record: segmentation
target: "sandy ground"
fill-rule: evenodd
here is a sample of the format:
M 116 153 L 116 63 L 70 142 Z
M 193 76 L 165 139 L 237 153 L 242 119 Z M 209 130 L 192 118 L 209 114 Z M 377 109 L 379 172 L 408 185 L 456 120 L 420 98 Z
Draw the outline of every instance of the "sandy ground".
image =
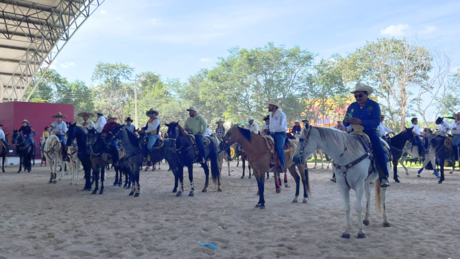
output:
M 266 186 L 266 210 L 255 209 L 257 185 L 255 179 L 240 179 L 242 169 L 232 162 L 232 176 L 227 176 L 227 169 L 224 164 L 223 186 L 224 192 L 218 193 L 213 185 L 206 194 L 200 192 L 204 184 L 204 174 L 200 168 L 195 168 L 196 190 L 195 197 L 177 197 L 172 193 L 173 183 L 172 173 L 166 171 L 167 165 L 163 164 L 162 170 L 154 172 L 143 172 L 141 176 L 141 196 L 137 198 L 129 197 L 126 189 L 112 186 L 114 172 L 110 170 L 104 195 L 94 195 L 81 191 L 83 181 L 78 186 L 70 185 L 70 175 L 54 185 L 48 184 L 49 168 L 34 167 L 32 173 L 16 174 L 17 167 L 7 167 L 7 173 L 0 174 L 0 258 L 359 258 L 460 258 L 460 172 L 448 175 L 442 185 L 437 184 L 437 179 L 428 172 L 421 178 L 415 178 L 415 170 L 411 170 L 411 176 L 401 175 L 401 184 L 392 183 L 387 197 L 388 215 L 393 227 L 383 229 L 381 217 L 372 205 L 371 224 L 365 228 L 367 239 L 357 239 L 356 213 L 354 209 L 354 193 L 352 197 L 353 237 L 347 240 L 340 237 L 345 228 L 345 219 L 341 197 L 335 185 L 329 181 L 331 170 L 310 170 L 312 191 L 312 196 L 308 204 L 291 204 L 294 194 L 293 181 L 290 176 L 291 189 L 282 188 L 282 194 L 276 194 L 272 179 Z M 220 249 L 214 250 L 198 245 L 199 241 L 206 243 L 213 243 Z M 187 179 L 185 195 L 189 191 Z

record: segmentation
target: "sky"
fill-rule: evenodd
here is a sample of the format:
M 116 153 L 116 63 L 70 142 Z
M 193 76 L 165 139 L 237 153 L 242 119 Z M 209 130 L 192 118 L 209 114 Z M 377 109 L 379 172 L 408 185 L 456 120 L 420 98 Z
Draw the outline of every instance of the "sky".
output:
M 336 53 L 345 55 L 371 41 L 384 37 L 405 37 L 424 46 L 449 51 L 455 55 L 460 46 L 460 1 L 405 1 L 355 1 L 331 0 L 323 1 L 301 0 L 243 0 L 226 1 L 172 0 L 165 1 L 149 0 L 106 0 L 75 34 L 55 60 L 52 67 L 71 81 L 79 79 L 92 86 L 91 75 L 98 62 L 114 63 L 119 62 L 130 65 L 135 68 L 135 73 L 150 71 L 160 74 L 163 79 L 179 78 L 183 82 L 203 68 L 212 68 L 220 57 L 227 57 L 229 49 L 234 47 L 249 48 L 263 47 L 268 42 L 289 47 L 298 46 L 317 54 L 317 58 L 327 58 Z

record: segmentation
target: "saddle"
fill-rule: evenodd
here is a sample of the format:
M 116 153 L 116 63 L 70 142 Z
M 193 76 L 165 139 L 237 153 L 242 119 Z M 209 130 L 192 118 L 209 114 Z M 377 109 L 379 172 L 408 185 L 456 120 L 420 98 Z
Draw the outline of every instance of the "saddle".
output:
M 448 150 L 453 151 L 452 140 L 453 142 L 453 138 L 452 136 L 448 136 L 445 138 L 444 145 Z
M 159 138 L 155 143 L 153 147 L 154 150 L 157 150 L 162 148 L 164 144 L 164 143 L 163 139 L 161 139 Z
M 199 151 L 197 145 L 195 137 L 193 134 L 187 134 L 193 145 L 194 146 L 195 154 L 196 158 L 199 154 Z M 210 141 L 209 137 L 205 137 L 203 138 L 205 149 L 209 147 L 211 143 L 211 139 Z

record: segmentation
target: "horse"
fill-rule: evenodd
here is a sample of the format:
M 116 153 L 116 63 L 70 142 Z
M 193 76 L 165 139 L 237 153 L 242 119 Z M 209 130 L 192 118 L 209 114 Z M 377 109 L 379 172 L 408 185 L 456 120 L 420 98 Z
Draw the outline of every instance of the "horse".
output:
M 103 194 L 104 188 L 104 181 L 105 167 L 109 162 L 109 151 L 107 147 L 109 144 L 104 141 L 100 135 L 95 129 L 89 129 L 87 135 L 87 144 L 86 144 L 89 148 L 90 152 L 89 152 L 91 160 L 92 167 L 93 173 L 93 182 L 95 182 L 95 187 L 92 194 L 97 194 L 98 190 L 99 194 Z M 99 191 L 99 178 L 101 182 L 101 187 Z
M 67 148 L 69 148 L 76 139 L 78 149 L 77 156 L 82 165 L 85 172 L 85 185 L 83 189 L 85 191 L 91 191 L 92 187 L 91 186 L 91 177 L 92 163 L 91 159 L 90 154 L 87 149 L 87 136 L 84 128 L 71 123 L 66 134 L 67 134 Z
M 372 165 L 368 148 L 363 143 L 360 136 L 348 134 L 342 131 L 330 128 L 311 127 L 307 121 L 302 132 L 302 136 L 295 152 L 294 159 L 295 163 L 302 163 L 312 153 L 319 149 L 324 150 L 326 154 L 334 160 L 334 171 L 336 175 L 338 188 L 343 198 L 345 207 L 347 224 L 346 229 L 342 235 L 342 238 L 350 238 L 350 233 L 351 228 L 350 215 L 349 192 L 353 188 L 356 192 L 356 208 L 358 216 L 358 223 L 359 227 L 358 238 L 366 238 L 362 225 L 369 225 L 369 212 L 371 192 L 370 189 L 370 183 L 375 181 L 376 197 L 376 204 L 380 213 L 381 207 L 383 203 L 383 227 L 390 227 L 390 223 L 387 218 L 386 209 L 386 187 L 381 189 L 378 170 L 370 170 L 377 167 Z M 361 200 L 365 191 L 366 199 L 366 209 L 364 221 L 361 216 L 362 208 Z M 386 166 L 390 169 L 389 161 Z
M 175 143 L 175 151 L 180 162 L 176 176 L 178 177 L 182 185 L 182 189 L 178 192 L 177 196 L 180 196 L 183 191 L 183 167 L 185 166 L 188 168 L 191 190 L 188 196 L 194 196 L 194 191 L 195 189 L 193 179 L 193 164 L 196 163 L 195 150 L 194 145 L 190 137 L 180 125 L 178 122 L 173 122 L 169 124 L 166 124 L 168 128 L 168 135 Z M 220 173 L 218 165 L 218 146 L 214 138 L 208 138 L 211 144 L 207 148 L 207 159 L 211 161 L 211 173 L 213 182 L 217 181 L 218 187 L 218 192 L 222 192 L 220 180 Z M 206 179 L 204 188 L 201 192 L 207 192 L 209 181 L 209 168 L 205 161 L 205 163 L 200 163 L 205 173 Z
M 454 156 L 453 150 L 450 150 L 445 144 L 446 137 L 441 135 L 438 135 L 429 141 L 429 149 L 430 153 L 434 154 L 436 161 L 436 162 L 440 167 L 440 178 L 438 182 L 440 184 L 445 180 L 444 171 L 445 160 L 450 159 L 455 160 Z M 453 168 L 453 170 L 455 166 L 455 162 L 454 160 L 454 164 Z
M 33 155 L 35 152 L 35 147 L 32 142 L 31 144 L 29 140 L 29 139 L 17 130 L 14 130 L 14 132 L 12 140 L 12 144 L 16 145 L 16 149 L 20 159 L 18 174 L 22 171 L 22 167 L 30 173 L 32 165 L 31 160 L 34 158 Z
M 310 155 L 309 159 L 308 160 L 314 157 L 315 163 L 315 164 L 312 169 L 316 169 L 318 160 L 317 158 L 320 157 L 321 161 L 321 169 L 324 169 L 324 161 L 323 159 L 325 156 L 326 160 L 326 164 L 327 168 L 325 169 L 329 169 L 330 164 L 330 160 L 328 156 L 321 150 L 317 150 L 317 151 Z M 304 165 L 307 166 L 307 164 Z M 299 138 L 300 140 L 300 137 Z
M 398 183 L 400 183 L 400 181 L 398 177 L 397 170 L 398 163 L 399 163 L 403 164 L 405 159 L 400 159 L 404 153 L 404 146 L 405 148 L 407 142 L 411 140 L 414 140 L 415 137 L 412 132 L 413 128 L 404 128 L 406 129 L 393 137 L 388 137 L 387 140 L 388 145 L 389 143 L 391 154 L 392 152 L 392 160 L 394 176 L 394 181 Z M 405 166 L 403 165 L 406 170 L 406 175 L 408 175 L 408 172 Z M 406 159 L 407 157 L 407 153 L 405 157 Z
M 72 185 L 74 181 L 76 181 L 75 185 L 79 184 L 78 183 L 78 177 L 81 163 L 79 158 L 78 157 L 78 145 L 76 140 L 74 140 L 68 148 L 68 155 L 70 162 L 70 169 L 72 176 L 70 185 Z
M 235 148 L 235 155 L 237 158 L 237 168 L 239 164 L 239 158 L 241 157 L 242 162 L 242 166 L 243 172 L 241 178 L 242 179 L 244 179 L 245 175 L 245 166 L 247 158 L 247 156 L 243 149 L 242 148 L 237 142 L 234 146 Z M 248 167 L 249 175 L 248 177 L 250 180 L 251 176 L 251 167 L 248 163 Z M 267 180 L 269 177 L 269 175 L 267 171 Z
M 2 141 L 0 141 L 0 156 L 2 159 L 2 172 L 5 173 L 5 168 L 4 170 L 5 165 L 5 161 L 7 156 L 9 152 L 9 151 Z
M 56 184 L 57 170 L 58 163 L 59 165 L 63 166 L 61 141 L 59 139 L 56 135 L 50 135 L 45 144 L 44 149 L 43 151 L 49 163 L 51 172 L 51 175 L 49 183 L 53 183 Z M 62 179 L 63 173 L 61 169 L 61 175 L 59 179 L 60 180 Z
M 253 174 L 256 178 L 258 185 L 258 190 L 259 200 L 255 208 L 265 209 L 264 191 L 265 173 L 271 171 L 276 173 L 278 166 L 271 166 L 273 156 L 274 144 L 268 144 L 266 137 L 261 136 L 250 132 L 249 130 L 241 128 L 237 126 L 233 126 L 224 136 L 224 142 L 227 147 L 235 143 L 239 143 L 247 155 L 249 163 L 253 170 Z M 293 163 L 292 156 L 294 152 L 291 148 L 287 153 L 285 150 L 286 158 L 286 166 L 296 181 L 296 192 L 294 200 L 291 202 L 296 203 L 299 194 L 300 178 L 295 169 L 296 165 Z M 309 192 L 309 185 L 308 172 L 303 165 L 297 165 L 301 176 L 304 189 L 304 198 L 303 203 L 307 203 L 307 200 Z M 277 194 L 280 190 L 279 183 L 277 176 L 274 178 Z
M 41 161 L 40 166 L 43 166 L 43 162 L 46 167 L 47 164 L 46 157 L 45 157 L 43 149 L 44 149 L 45 141 L 46 141 L 44 137 L 41 137 L 40 140 L 40 147 Z

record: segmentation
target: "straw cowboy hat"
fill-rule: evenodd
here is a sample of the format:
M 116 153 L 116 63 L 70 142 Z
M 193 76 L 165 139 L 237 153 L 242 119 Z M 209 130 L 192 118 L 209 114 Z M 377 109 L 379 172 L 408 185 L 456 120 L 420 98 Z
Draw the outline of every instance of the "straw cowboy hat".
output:
M 51 116 L 53 118 L 67 118 L 67 116 L 62 114 L 63 113 L 59 112 L 55 115 Z
M 87 112 L 80 112 L 82 113 L 78 113 L 77 116 L 80 117 L 86 116 L 90 117 L 94 117 L 95 115 L 93 113 Z
M 110 114 L 109 114 L 107 119 L 110 120 L 110 119 L 117 120 L 118 118 L 113 116 Z
M 350 93 L 354 94 L 356 92 L 367 92 L 368 96 L 369 95 L 373 93 L 373 88 L 369 86 L 358 82 L 355 86 L 355 90 L 351 91 Z
M 300 123 L 300 121 L 298 120 L 294 120 L 294 123 Z
M 30 122 L 26 119 L 25 119 L 21 122 L 24 123 L 28 123 L 26 124 L 30 125 Z
M 273 105 L 279 108 L 280 108 L 280 106 L 278 102 L 274 101 L 269 101 L 265 104 L 269 105 Z
M 223 121 L 225 120 L 219 119 L 216 123 L 216 124 L 221 123 L 225 122 Z
M 153 109 L 152 107 L 150 110 L 146 111 L 146 115 L 149 116 L 151 114 L 156 114 L 157 117 L 159 114 L 159 112 L 158 111 Z
M 190 108 L 186 110 L 189 111 L 193 111 L 197 112 L 197 111 L 196 107 L 192 107 L 194 106 L 190 107 Z
M 250 115 L 247 119 L 248 123 L 250 121 L 252 121 L 255 119 L 251 116 Z
M 125 122 L 129 122 L 127 121 L 132 122 L 134 121 L 129 117 L 127 117 L 125 121 Z

